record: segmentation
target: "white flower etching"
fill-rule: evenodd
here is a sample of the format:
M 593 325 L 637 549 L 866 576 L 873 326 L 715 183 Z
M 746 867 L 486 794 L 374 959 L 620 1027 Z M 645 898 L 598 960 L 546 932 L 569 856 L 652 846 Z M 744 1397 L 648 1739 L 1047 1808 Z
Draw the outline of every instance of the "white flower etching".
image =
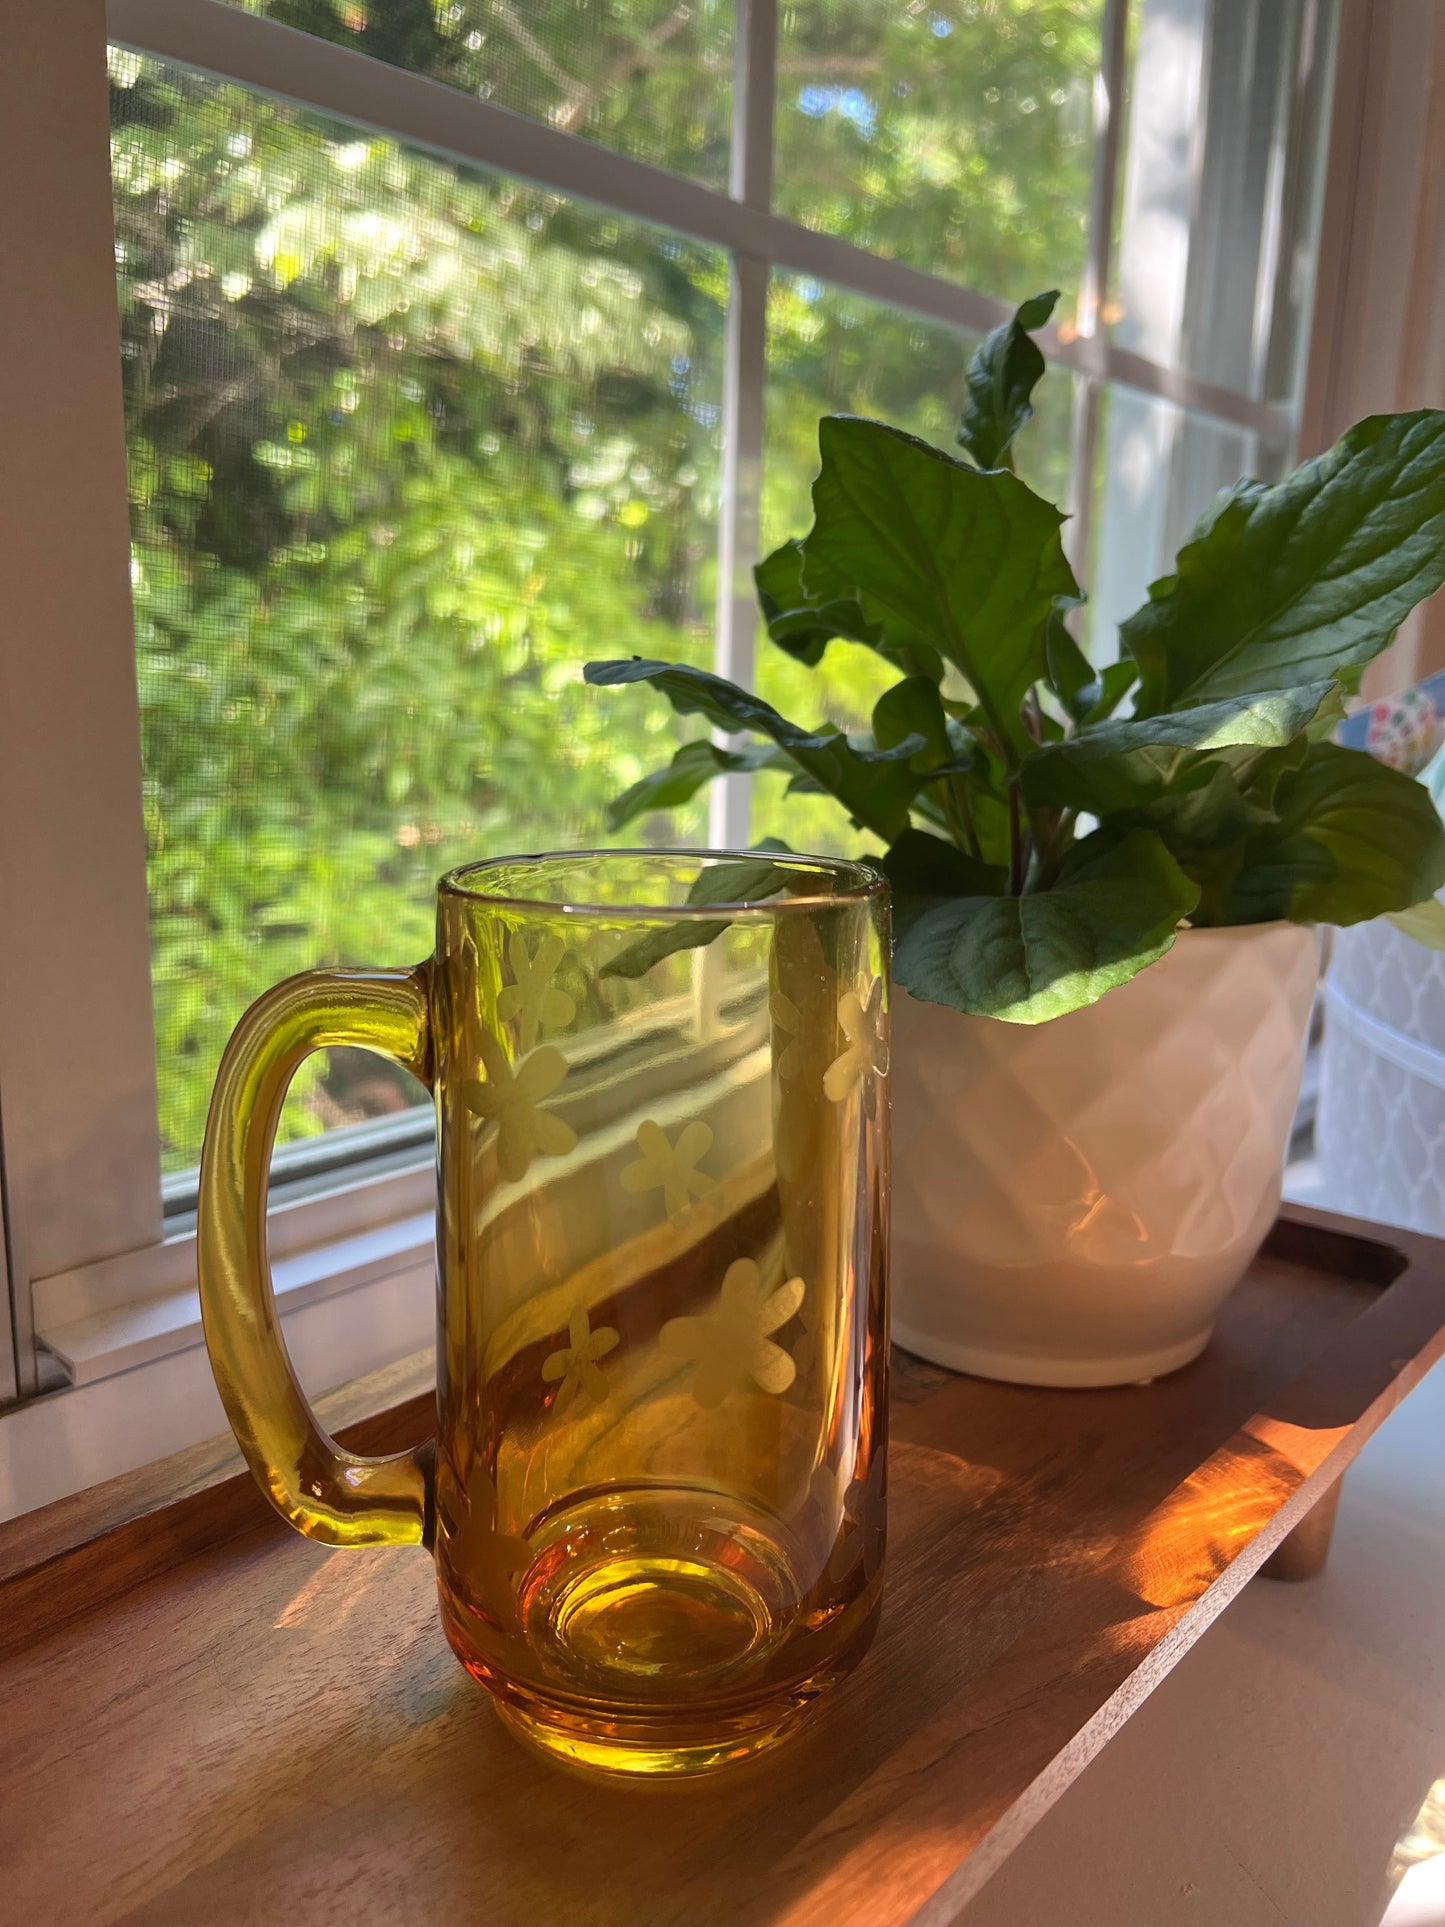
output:
M 560 1085 L 567 1073 L 567 1061 L 555 1046 L 544 1046 L 513 1066 L 496 1040 L 484 1031 L 479 1042 L 486 1080 L 468 1080 L 465 1093 L 468 1108 L 480 1118 L 497 1123 L 497 1164 L 503 1178 L 513 1181 L 522 1179 L 537 1155 L 563 1155 L 576 1147 L 577 1134 L 564 1120 L 541 1108 L 542 1101 Z
M 888 1066 L 887 1044 L 882 1035 L 882 979 L 873 979 L 865 1002 L 851 989 L 838 1002 L 838 1022 L 847 1040 L 847 1047 L 829 1066 L 824 1078 L 824 1093 L 831 1102 L 840 1103 L 868 1080 L 886 1073 Z
M 615 1328 L 605 1325 L 592 1332 L 587 1310 L 580 1307 L 572 1313 L 569 1323 L 569 1347 L 551 1352 L 542 1365 L 542 1377 L 546 1382 L 561 1381 L 553 1411 L 555 1416 L 561 1417 L 579 1394 L 599 1404 L 604 1403 L 608 1395 L 608 1381 L 598 1362 L 617 1346 L 620 1336 Z
M 697 1404 L 705 1409 L 717 1408 L 733 1392 L 746 1390 L 750 1382 L 769 1394 L 781 1394 L 792 1384 L 797 1370 L 792 1356 L 768 1337 L 796 1314 L 807 1290 L 802 1278 L 793 1278 L 775 1290 L 765 1292 L 758 1266 L 752 1260 L 738 1260 L 729 1267 L 713 1307 L 703 1315 L 674 1318 L 662 1327 L 658 1340 L 663 1351 L 695 1366 L 692 1390 Z
M 496 1009 L 501 1020 L 519 1019 L 519 1044 L 524 1055 L 535 1048 L 540 1027 L 557 1028 L 572 1021 L 576 1008 L 573 998 L 551 982 L 566 952 L 562 939 L 554 934 L 544 934 L 538 941 L 535 955 L 529 955 L 524 935 L 518 930 L 509 939 L 507 955 L 515 981 L 501 989 Z
M 802 1055 L 801 1036 L 803 1027 L 801 1015 L 796 1006 L 783 992 L 775 990 L 770 997 L 769 1008 L 774 1035 L 773 1048 L 776 1071 L 780 1081 L 791 1081 L 799 1075 Z M 779 1036 L 787 1041 L 780 1043 Z
M 620 1181 L 624 1189 L 635 1194 L 661 1188 L 665 1212 L 674 1223 L 683 1223 L 691 1213 L 693 1200 L 714 1188 L 715 1180 L 695 1168 L 712 1146 L 714 1134 L 711 1126 L 697 1119 L 685 1125 L 673 1145 L 657 1122 L 645 1119 L 636 1130 L 636 1143 L 641 1156 L 621 1170 Z

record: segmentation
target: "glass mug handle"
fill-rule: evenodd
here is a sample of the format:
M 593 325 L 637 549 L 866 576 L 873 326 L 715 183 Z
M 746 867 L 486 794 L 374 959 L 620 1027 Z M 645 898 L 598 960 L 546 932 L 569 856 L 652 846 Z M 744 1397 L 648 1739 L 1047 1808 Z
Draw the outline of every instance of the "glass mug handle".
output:
M 222 1402 L 251 1471 L 278 1511 L 298 1531 L 325 1544 L 354 1546 L 430 1542 L 431 1444 L 381 1458 L 359 1457 L 338 1446 L 321 1427 L 293 1373 L 279 1326 L 266 1247 L 268 1169 L 275 1129 L 290 1077 L 308 1053 L 335 1046 L 363 1046 L 391 1058 L 430 1088 L 433 1080 L 427 966 L 407 970 L 317 970 L 286 980 L 257 1001 L 240 1021 L 223 1054 L 208 1119 L 200 1176 L 197 1247 L 200 1296 L 206 1343 Z

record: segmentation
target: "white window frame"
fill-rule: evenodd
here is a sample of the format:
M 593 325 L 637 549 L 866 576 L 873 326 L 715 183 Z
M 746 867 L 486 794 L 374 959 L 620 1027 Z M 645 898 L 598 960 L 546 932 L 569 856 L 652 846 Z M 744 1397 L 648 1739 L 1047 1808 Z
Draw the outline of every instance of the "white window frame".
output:
M 220 1428 L 197 1331 L 193 1237 L 166 1237 L 163 1221 L 114 263 L 105 50 L 109 40 L 376 130 L 448 159 L 483 164 L 726 249 L 733 265 L 725 356 L 716 661 L 721 674 L 752 681 L 769 275 L 800 274 L 977 334 L 1008 318 L 1010 304 L 785 220 L 771 208 L 777 0 L 738 0 L 731 179 L 720 193 L 443 85 L 214 0 L 57 0 L 47 7 L 9 6 L 0 76 L 0 177 L 25 186 L 7 198 L 6 258 L 30 263 L 0 306 L 9 441 L 0 522 L 7 530 L 8 612 L 0 671 L 0 877 L 7 914 L 0 949 L 0 1116 L 8 1260 L 15 1316 L 13 1356 L 0 1344 L 0 1396 L 46 1389 L 40 1358 L 63 1359 L 72 1385 L 0 1419 L 0 1515 Z M 1120 347 L 1105 329 L 1126 80 L 1128 0 L 1105 0 L 1101 69 L 1094 88 L 1094 187 L 1078 328 L 1044 333 L 1045 355 L 1074 374 L 1075 558 L 1085 555 L 1102 390 L 1112 382 L 1306 453 L 1324 445 L 1356 414 L 1364 387 L 1377 406 L 1403 405 L 1401 358 L 1425 361 L 1388 286 L 1435 290 L 1444 254 L 1422 242 L 1419 210 L 1436 205 L 1420 134 L 1445 41 L 1428 0 L 1306 0 L 1340 16 L 1324 215 L 1307 378 L 1300 407 L 1236 393 Z M 301 1368 L 327 1294 L 348 1292 L 349 1330 L 366 1299 L 390 1356 L 428 1340 L 431 1172 L 420 1168 L 365 1181 L 272 1213 L 277 1280 Z M 712 795 L 711 841 L 724 847 L 749 841 L 746 781 L 730 777 Z M 5 1479 L 21 1441 L 64 1435 L 73 1448 L 55 1476 Z M 383 1361 L 349 1341 L 333 1347 L 331 1379 Z M 1395 343 L 1395 389 L 1377 396 L 1381 336 Z M 121 1427 L 121 1417 L 160 1400 L 175 1419 Z

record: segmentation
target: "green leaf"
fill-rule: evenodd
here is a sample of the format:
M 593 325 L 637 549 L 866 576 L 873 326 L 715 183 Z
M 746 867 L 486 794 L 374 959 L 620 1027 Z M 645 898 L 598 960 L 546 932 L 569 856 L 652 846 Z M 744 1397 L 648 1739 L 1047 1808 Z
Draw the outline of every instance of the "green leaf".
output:
M 910 762 L 920 784 L 911 804 L 913 812 L 945 833 L 955 847 L 966 840 L 965 819 L 970 823 L 985 869 L 997 861 L 1006 861 L 1009 847 L 1009 818 L 1003 771 L 982 745 L 948 710 L 935 685 L 925 678 L 912 678 L 894 686 L 875 705 L 873 717 L 875 739 L 892 743 L 913 732 L 924 737 L 927 745 Z
M 1067 625 L 1067 612 L 1078 604 L 1060 600 L 1055 602 L 1045 619 L 1044 643 L 1046 668 L 1049 686 L 1067 711 L 1074 715 L 1079 715 L 1078 697 L 1096 685 L 1095 672 Z
M 787 653 L 810 667 L 819 663 L 830 640 L 837 638 L 866 645 L 908 675 L 919 673 L 940 681 L 944 666 L 937 650 L 921 636 L 901 636 L 897 642 L 890 640 L 881 619 L 870 619 L 863 598 L 845 582 L 834 582 L 817 561 L 812 571 L 819 587 L 812 597 L 802 587 L 803 543 L 795 540 L 783 544 L 754 569 L 761 610 L 771 639 Z
M 1343 682 L 1337 681 L 1308 725 L 1306 733 L 1311 742 L 1323 742 L 1332 740 L 1339 725 L 1347 719 L 1347 689 Z
M 1121 837 L 1098 831 L 1069 853 L 1055 889 L 1020 897 L 970 898 L 939 906 L 904 931 L 895 950 L 894 977 L 917 998 L 949 1005 L 968 1014 L 1027 1024 L 1041 1023 L 1089 1004 L 1138 973 L 1171 947 L 1179 922 L 1193 910 L 1199 893 L 1156 835 L 1137 829 Z
M 934 683 L 941 681 L 945 663 L 931 643 L 894 621 L 891 637 L 880 620 L 868 619 L 856 589 L 841 578 L 831 578 L 821 563 L 813 563 L 814 595 L 802 589 L 803 547 L 800 541 L 786 541 L 753 570 L 759 604 L 772 642 L 812 670 L 823 661 L 823 652 L 835 637 L 842 642 L 860 642 L 907 676 L 933 676 Z
M 1008 868 L 981 863 L 948 842 L 911 826 L 900 835 L 880 863 L 898 898 L 933 899 L 1000 895 L 1007 886 Z
M 1387 920 L 1413 940 L 1431 949 L 1445 950 L 1445 903 L 1432 896 L 1404 910 L 1387 913 Z
M 1022 305 L 1010 321 L 991 331 L 969 361 L 965 377 L 967 397 L 957 439 L 983 471 L 1003 467 L 1010 442 L 1032 416 L 1032 392 L 1047 369 L 1044 358 L 1028 332 L 1045 326 L 1060 295 L 1057 289 L 1034 296 Z
M 874 739 L 880 747 L 896 747 L 913 735 L 922 739 L 922 745 L 910 759 L 913 770 L 934 775 L 971 772 L 982 763 L 982 753 L 965 730 L 945 713 L 936 682 L 927 676 L 907 677 L 884 693 L 875 705 L 872 717 Z
M 770 737 L 807 777 L 842 802 L 855 823 L 890 842 L 908 822 L 908 806 L 920 783 L 907 764 L 924 745 L 922 737 L 911 737 L 884 750 L 857 745 L 839 731 L 807 732 L 788 721 L 762 699 L 708 672 L 686 665 L 634 658 L 590 663 L 584 666 L 584 679 L 597 687 L 648 681 L 665 694 L 678 714 L 700 714 L 714 726 L 727 730 L 749 730 Z
M 842 580 L 852 583 L 895 641 L 926 637 L 961 671 L 998 734 L 1022 750 L 1031 743 L 1017 715 L 1024 693 L 1043 672 L 1042 624 L 1056 597 L 1079 594 L 1060 542 L 1061 514 L 1008 472 L 982 473 L 928 445 L 880 423 L 831 416 L 820 424 L 822 467 L 813 489 L 816 524 L 803 543 L 803 587 L 811 594 Z
M 785 889 L 793 872 L 762 857 L 709 864 L 699 872 L 688 892 L 688 904 L 736 904 L 763 900 Z M 647 931 L 612 957 L 598 972 L 599 977 L 641 978 L 657 963 L 672 954 L 709 945 L 729 927 L 730 919 L 689 919 Z
M 1303 736 L 1290 745 L 1270 750 L 1230 748 L 1197 760 L 1178 780 L 1141 811 L 1123 813 L 1109 820 L 1117 827 L 1141 826 L 1154 829 L 1201 889 L 1212 905 L 1217 901 L 1221 879 L 1233 878 L 1245 835 L 1274 818 L 1273 801 L 1280 780 L 1303 762 L 1309 744 Z
M 1212 752 L 1238 747 L 1275 749 L 1289 743 L 1306 730 L 1335 691 L 1333 681 L 1318 681 L 1287 690 L 1240 696 L 1148 718 L 1110 719 L 1088 725 L 1064 742 L 1042 745 L 1024 760 L 1021 779 L 1026 798 L 1038 805 L 1081 808 L 1101 818 L 1148 805 L 1167 790 L 1183 783 L 1195 787 L 1209 780 L 1205 763 L 1218 763 Z
M 1217 500 L 1177 558 L 1176 573 L 1152 585 L 1147 603 L 1121 626 L 1121 640 L 1141 670 L 1140 713 L 1151 714 L 1193 703 L 1332 677 L 1377 655 L 1412 608 L 1445 582 L 1445 411 L 1424 410 L 1409 414 L 1372 417 L 1356 425 L 1325 455 L 1303 464 L 1277 488 L 1246 481 Z
M 610 830 L 616 831 L 638 816 L 651 812 L 675 809 L 689 802 L 698 791 L 720 774 L 793 767 L 785 752 L 760 746 L 731 751 L 705 739 L 680 746 L 668 765 L 639 779 L 608 806 L 606 820 Z
M 839 633 L 838 627 L 824 616 L 821 610 L 808 602 L 801 589 L 801 544 L 791 538 L 755 565 L 753 573 L 760 609 L 771 638 L 796 659 L 812 667 L 821 660 L 829 641 Z
M 1300 768 L 1281 779 L 1274 801 L 1279 821 L 1259 827 L 1245 840 L 1238 869 L 1217 920 L 1230 925 L 1276 919 L 1346 925 L 1417 906 L 1445 885 L 1445 832 L 1427 791 L 1417 781 L 1361 752 L 1330 744 L 1312 744 Z
M 1135 685 L 1138 679 L 1137 665 L 1126 657 L 1104 666 L 1094 683 L 1078 693 L 1079 721 L 1091 724 L 1113 714 L 1119 704 Z
M 876 646 L 883 640 L 881 627 L 868 623 L 856 598 L 844 595 L 835 602 L 809 600 L 801 585 L 802 555 L 801 542 L 790 539 L 755 566 L 754 576 L 761 611 L 772 639 L 789 654 L 811 667 L 819 663 L 830 640 L 840 637 Z
M 1010 829 L 1008 805 L 1003 799 L 980 787 L 976 774 L 968 778 L 968 799 L 981 858 L 986 866 L 1007 866 L 1010 846 Z M 944 839 L 957 844 L 956 823 L 952 819 L 941 794 L 942 785 L 934 783 L 920 789 L 911 806 L 913 815 Z

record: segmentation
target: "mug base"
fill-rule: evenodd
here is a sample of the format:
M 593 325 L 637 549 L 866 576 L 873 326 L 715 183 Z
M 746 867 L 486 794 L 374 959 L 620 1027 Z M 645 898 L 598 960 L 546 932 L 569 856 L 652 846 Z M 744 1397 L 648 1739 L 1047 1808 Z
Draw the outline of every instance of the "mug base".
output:
M 526 1641 L 546 1669 L 571 1693 L 590 1699 L 665 1699 L 715 1688 L 725 1691 L 756 1673 L 795 1625 L 802 1599 L 782 1527 L 763 1512 L 691 1489 L 659 1487 L 640 1492 L 617 1490 L 560 1508 L 532 1540 L 540 1548 L 517 1588 L 518 1613 Z
M 493 1703 L 504 1726 L 526 1744 L 552 1761 L 589 1775 L 652 1780 L 695 1776 L 720 1770 L 768 1751 L 791 1737 L 818 1705 L 818 1696 L 792 1698 L 782 1710 L 771 1708 L 766 1723 L 743 1725 L 711 1735 L 668 1738 L 659 1733 L 617 1728 L 610 1733 L 595 1725 L 586 1729 L 561 1723 L 494 1694 Z
M 793 1734 L 821 1696 L 854 1666 L 871 1639 L 877 1616 L 878 1578 L 861 1559 L 836 1583 L 827 1580 L 824 1554 L 814 1546 L 808 1571 L 824 1564 L 809 1601 L 797 1577 L 802 1547 L 779 1519 L 724 1492 L 661 1484 L 589 1493 L 554 1509 L 528 1533 L 530 1560 L 514 1583 L 514 1612 L 500 1623 L 463 1591 L 453 1562 L 441 1559 L 442 1617 L 449 1641 L 469 1672 L 493 1693 L 502 1722 L 534 1748 L 581 1771 L 638 1778 L 678 1777 L 710 1772 L 764 1752 Z

